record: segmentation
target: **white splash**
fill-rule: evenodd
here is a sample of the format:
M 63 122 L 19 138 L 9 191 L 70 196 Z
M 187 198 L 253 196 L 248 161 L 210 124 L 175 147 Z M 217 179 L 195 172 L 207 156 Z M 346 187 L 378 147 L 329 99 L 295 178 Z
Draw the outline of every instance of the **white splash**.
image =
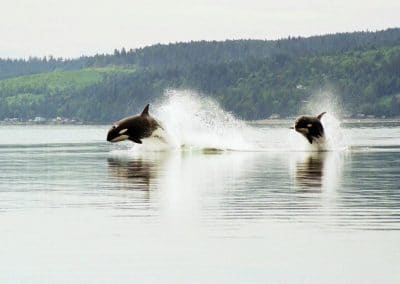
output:
M 222 109 L 213 99 L 189 90 L 170 90 L 157 102 L 151 106 L 150 114 L 156 118 L 163 127 L 163 131 L 158 131 L 151 137 L 143 140 L 144 144 L 124 144 L 120 145 L 133 151 L 186 151 L 208 153 L 215 153 L 223 151 L 248 151 L 281 152 L 339 151 L 344 150 L 347 144 L 342 133 L 335 109 L 331 103 L 325 100 L 314 99 L 315 104 L 308 104 L 304 114 L 309 115 L 317 115 L 323 111 L 327 112 L 321 120 L 325 130 L 326 141 L 320 145 L 310 145 L 302 135 L 289 128 L 291 121 L 284 122 L 284 125 L 276 127 L 266 124 L 257 126 L 253 126 L 236 118 L 230 113 Z
M 310 97 L 309 102 L 305 105 L 304 110 L 308 116 L 309 115 L 316 116 L 323 112 L 327 113 L 322 117 L 321 122 L 324 128 L 325 136 L 325 141 L 321 144 L 315 145 L 311 145 L 308 147 L 312 150 L 316 150 L 335 151 L 345 150 L 348 144 L 341 128 L 339 118 L 343 112 L 343 108 L 335 95 L 331 92 L 326 91 L 314 94 Z
M 253 129 L 241 121 L 237 119 L 231 114 L 221 109 L 215 101 L 210 98 L 202 96 L 192 91 L 179 91 L 174 90 L 166 92 L 162 100 L 154 106 L 154 115 L 161 123 L 168 135 L 167 139 L 170 144 L 177 148 L 183 147 L 185 149 L 210 149 L 233 150 L 252 150 L 254 147 L 248 138 Z

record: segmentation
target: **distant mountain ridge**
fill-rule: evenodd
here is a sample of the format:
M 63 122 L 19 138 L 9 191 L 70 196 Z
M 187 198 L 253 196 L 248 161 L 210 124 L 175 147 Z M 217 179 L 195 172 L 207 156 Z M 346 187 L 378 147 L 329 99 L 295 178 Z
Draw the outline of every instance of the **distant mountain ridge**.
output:
M 367 31 L 363 32 L 340 33 L 307 37 L 290 37 L 285 39 L 275 40 L 237 40 L 215 41 L 197 41 L 180 43 L 158 44 L 142 48 L 126 50 L 124 47 L 120 50 L 115 49 L 114 54 L 100 54 L 92 56 L 85 56 L 74 59 L 67 59 L 51 57 L 45 58 L 32 57 L 28 60 L 20 59 L 0 59 L 0 79 L 10 78 L 18 76 L 49 72 L 60 70 L 64 71 L 81 69 L 91 67 L 103 67 L 111 65 L 136 65 L 146 68 L 184 68 L 190 65 L 214 64 L 246 60 L 250 58 L 263 58 L 284 53 L 299 56 L 325 55 L 372 49 L 370 48 L 391 47 L 400 45 L 400 28 L 391 28 L 382 31 L 374 32 Z
M 0 59 L 0 119 L 15 117 L 26 119 L 36 116 L 52 117 L 61 116 L 74 118 L 90 122 L 105 122 L 139 110 L 143 104 L 159 97 L 166 88 L 190 88 L 214 97 L 226 109 L 245 119 L 265 118 L 272 114 L 293 115 L 301 111 L 301 106 L 316 90 L 330 88 L 352 113 L 393 116 L 400 115 L 400 28 L 393 28 L 382 31 L 343 33 L 302 38 L 295 37 L 279 40 L 249 40 L 203 41 L 150 46 L 144 48 L 115 50 L 113 54 L 89 56 L 68 60 L 60 58 L 31 58 L 27 60 Z

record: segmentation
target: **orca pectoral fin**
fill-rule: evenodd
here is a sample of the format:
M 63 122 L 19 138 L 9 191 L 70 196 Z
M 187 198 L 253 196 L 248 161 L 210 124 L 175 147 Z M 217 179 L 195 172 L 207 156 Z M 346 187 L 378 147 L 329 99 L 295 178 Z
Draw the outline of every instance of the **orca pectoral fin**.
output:
M 129 138 L 130 140 L 136 143 L 141 144 L 142 144 L 142 141 L 138 138 Z

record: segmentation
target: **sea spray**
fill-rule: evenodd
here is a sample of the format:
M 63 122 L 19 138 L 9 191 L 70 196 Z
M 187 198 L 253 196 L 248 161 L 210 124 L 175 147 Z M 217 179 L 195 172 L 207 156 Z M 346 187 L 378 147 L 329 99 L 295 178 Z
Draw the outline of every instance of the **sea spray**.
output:
M 294 124 L 294 120 L 285 122 L 277 127 L 273 124 L 251 125 L 234 117 L 231 113 L 223 110 L 216 101 L 190 90 L 169 90 L 157 101 L 151 105 L 151 112 L 162 126 L 165 132 L 163 139 L 146 139 L 142 145 L 122 142 L 118 148 L 123 151 L 127 149 L 134 151 L 198 151 L 204 153 L 220 153 L 224 151 L 243 151 L 280 152 L 284 151 L 295 152 L 307 152 L 321 150 L 310 146 L 306 139 L 294 131 L 289 129 L 290 125 Z M 342 133 L 337 113 L 340 108 L 331 96 L 313 97 L 312 102 L 304 106 L 303 110 L 306 115 L 317 115 L 323 111 L 327 112 L 322 121 L 327 139 L 326 151 L 340 151 L 346 148 L 347 144 Z
M 168 90 L 161 100 L 154 106 L 155 115 L 162 124 L 165 130 L 168 134 L 168 142 L 177 148 L 182 147 L 185 149 L 208 149 L 231 150 L 249 150 L 254 149 L 249 136 L 253 129 L 244 122 L 237 119 L 230 113 L 223 110 L 213 99 L 203 96 L 192 91 L 185 90 L 181 91 L 175 90 Z
M 333 93 L 328 91 L 319 92 L 312 95 L 306 105 L 304 105 L 303 110 L 307 115 L 315 116 L 323 112 L 327 113 L 322 117 L 321 121 L 324 128 L 325 134 L 326 144 L 323 150 L 331 151 L 344 150 L 348 144 L 341 128 L 339 119 L 345 111 L 342 105 L 338 99 Z M 316 149 L 311 145 L 310 149 Z

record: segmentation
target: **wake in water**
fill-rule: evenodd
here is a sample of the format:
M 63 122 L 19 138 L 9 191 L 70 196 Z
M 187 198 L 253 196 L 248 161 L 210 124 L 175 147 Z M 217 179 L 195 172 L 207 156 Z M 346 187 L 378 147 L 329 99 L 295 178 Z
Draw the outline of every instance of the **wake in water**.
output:
M 218 104 L 210 98 L 202 96 L 192 91 L 182 91 L 170 90 L 152 107 L 155 117 L 165 130 L 162 134 L 162 139 L 148 139 L 141 145 L 135 145 L 133 149 L 141 151 L 161 151 L 168 150 L 197 151 L 209 153 L 218 153 L 224 151 L 313 151 L 319 150 L 309 146 L 307 141 L 299 134 L 285 126 L 283 128 L 261 127 L 252 126 L 247 123 L 236 118 L 230 113 L 222 110 Z M 345 145 L 341 135 L 340 124 L 333 110 L 329 108 L 331 104 L 324 102 L 319 105 L 309 106 L 308 113 L 315 113 L 328 111 L 322 122 L 325 129 L 326 141 L 326 150 L 341 150 Z

